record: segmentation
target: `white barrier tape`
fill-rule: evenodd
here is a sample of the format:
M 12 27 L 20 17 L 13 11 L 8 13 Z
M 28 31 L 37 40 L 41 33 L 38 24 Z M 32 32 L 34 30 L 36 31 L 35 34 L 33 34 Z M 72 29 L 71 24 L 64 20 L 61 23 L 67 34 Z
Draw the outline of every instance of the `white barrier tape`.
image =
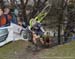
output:
M 11 23 L 11 25 L 7 27 L 1 27 L 0 30 L 2 30 L 2 31 L 6 29 L 7 29 L 9 33 L 8 34 L 7 38 L 4 38 L 2 42 L 0 42 L 0 46 L 2 46 L 9 42 L 19 40 L 28 40 L 23 38 L 23 34 L 21 35 L 20 33 L 23 28 L 24 30 L 24 28 L 15 24 Z M 0 35 L 2 38 L 3 34 L 6 35 L 5 33 L 1 34 Z M 17 33 L 19 34 L 16 34 Z M 5 39 L 5 40 L 4 41 L 4 39 Z

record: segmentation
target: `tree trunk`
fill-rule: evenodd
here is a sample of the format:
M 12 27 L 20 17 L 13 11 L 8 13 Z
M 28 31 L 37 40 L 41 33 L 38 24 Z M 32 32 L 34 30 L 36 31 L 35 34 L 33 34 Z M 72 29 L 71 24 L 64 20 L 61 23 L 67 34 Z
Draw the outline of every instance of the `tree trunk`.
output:
M 61 30 L 62 28 L 61 23 L 63 19 L 63 10 L 64 12 L 63 8 L 64 0 L 60 0 L 62 1 L 58 1 L 58 44 L 61 44 Z
M 26 13 L 26 8 L 28 1 L 29 0 L 26 0 L 25 4 L 24 1 L 25 0 L 19 0 L 21 1 L 22 13 L 22 17 L 25 19 L 23 20 L 28 26 L 28 19 Z
M 0 0 L 0 8 L 3 8 L 3 0 Z

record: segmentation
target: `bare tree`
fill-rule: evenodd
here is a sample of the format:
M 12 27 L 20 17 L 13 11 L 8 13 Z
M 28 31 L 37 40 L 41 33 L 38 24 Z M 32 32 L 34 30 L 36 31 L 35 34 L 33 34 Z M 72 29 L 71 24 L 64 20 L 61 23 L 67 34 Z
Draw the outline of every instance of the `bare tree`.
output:
M 25 22 L 28 23 L 27 17 L 26 14 L 26 8 L 28 1 L 29 0 L 26 0 L 25 4 L 24 1 L 25 0 L 20 0 L 21 2 L 22 13 L 22 17 L 23 17 Z
M 0 0 L 0 6 L 2 9 L 3 5 L 3 0 Z

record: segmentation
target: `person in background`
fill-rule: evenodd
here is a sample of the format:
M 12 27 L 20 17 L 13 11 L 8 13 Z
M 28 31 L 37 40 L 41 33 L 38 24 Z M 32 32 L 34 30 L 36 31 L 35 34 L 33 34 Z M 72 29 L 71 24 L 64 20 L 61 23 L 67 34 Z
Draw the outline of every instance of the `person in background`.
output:
M 12 13 L 13 11 L 12 16 L 12 23 L 17 24 L 18 24 L 18 19 L 17 21 L 18 16 L 18 12 L 19 13 L 17 9 L 15 9 L 17 8 L 13 9 Z
M 0 28 L 3 24 L 4 25 L 5 20 L 1 18 L 4 18 L 2 17 L 3 15 L 3 11 L 0 7 Z
M 12 18 L 12 23 L 16 24 L 25 28 L 26 28 L 26 24 L 24 23 L 23 18 L 21 14 L 17 8 L 15 8 L 13 9 Z
M 0 16 L 2 16 L 3 15 L 3 11 L 0 7 Z
M 21 23 L 23 23 L 22 19 L 19 17 L 17 17 L 18 25 L 20 26 L 24 25 Z
M 4 10 L 4 14 L 3 14 L 5 18 L 6 22 L 4 26 L 9 26 L 12 19 L 12 16 L 10 14 L 10 9 L 7 7 L 5 7 Z

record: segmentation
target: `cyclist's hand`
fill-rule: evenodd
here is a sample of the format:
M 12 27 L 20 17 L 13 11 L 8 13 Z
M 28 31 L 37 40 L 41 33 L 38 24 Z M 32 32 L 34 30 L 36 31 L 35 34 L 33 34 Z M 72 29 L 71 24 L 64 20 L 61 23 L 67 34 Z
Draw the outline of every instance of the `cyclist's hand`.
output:
M 44 32 L 44 35 L 46 35 L 46 32 Z

